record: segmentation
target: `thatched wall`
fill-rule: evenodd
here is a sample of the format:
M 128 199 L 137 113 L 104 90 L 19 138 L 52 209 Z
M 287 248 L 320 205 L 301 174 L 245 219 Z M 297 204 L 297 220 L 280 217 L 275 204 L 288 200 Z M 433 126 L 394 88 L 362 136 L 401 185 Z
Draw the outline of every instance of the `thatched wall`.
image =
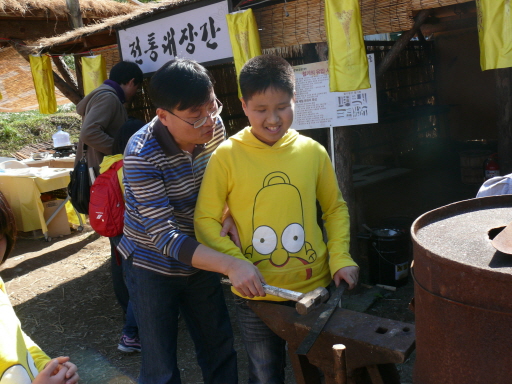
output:
M 24 59 L 12 48 L 0 49 L 0 62 L 2 66 L 2 70 L 0 74 L 0 88 L 3 98 L 0 102 L 0 112 L 18 112 L 32 110 L 36 110 L 39 108 L 33 82 L 29 63 Z M 120 60 L 117 46 L 112 46 L 95 52 L 102 54 L 105 58 L 107 66 L 107 71 Z M 65 104 L 71 102 L 55 87 L 57 103 L 59 105 Z M 58 71 L 52 62 L 54 72 L 58 73 Z

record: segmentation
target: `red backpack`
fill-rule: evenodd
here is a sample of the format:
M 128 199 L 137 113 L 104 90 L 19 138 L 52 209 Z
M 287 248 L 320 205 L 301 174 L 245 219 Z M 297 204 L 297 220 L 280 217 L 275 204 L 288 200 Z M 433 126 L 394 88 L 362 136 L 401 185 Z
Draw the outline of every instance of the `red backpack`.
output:
M 98 234 L 108 237 L 113 237 L 123 233 L 125 205 L 121 188 L 119 182 L 117 172 L 123 165 L 123 160 L 119 160 L 112 165 L 108 170 L 98 176 L 91 187 L 90 193 L 89 212 L 89 220 L 92 227 Z

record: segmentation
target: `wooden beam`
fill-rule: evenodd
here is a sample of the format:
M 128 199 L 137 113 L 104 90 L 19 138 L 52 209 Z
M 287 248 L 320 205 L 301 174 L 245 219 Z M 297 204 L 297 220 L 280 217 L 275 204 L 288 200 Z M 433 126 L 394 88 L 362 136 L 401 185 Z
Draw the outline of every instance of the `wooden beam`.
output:
M 432 24 L 426 23 L 421 26 L 421 30 L 424 35 L 428 36 L 434 33 L 440 33 L 457 30 L 472 29 L 477 29 L 477 19 L 475 15 L 475 17 L 465 18 L 457 20 L 442 21 L 436 24 Z
M 47 21 L 31 20 L 28 22 L 25 20 L 12 20 L 0 20 L 0 37 L 5 38 L 23 40 L 23 41 L 34 40 L 45 37 L 49 37 L 64 33 L 70 29 L 65 23 L 52 23 Z
M 82 97 L 74 90 L 72 86 L 66 83 L 59 75 L 52 71 L 54 79 L 54 84 L 62 93 L 65 96 L 72 102 L 77 105 L 81 101 Z M 22 50 L 18 42 L 11 41 L 10 44 L 24 59 L 30 62 L 29 58 L 28 53 Z
M 83 97 L 84 95 L 82 71 L 82 69 L 83 71 L 80 56 L 74 56 L 75 66 L 75 70 L 77 82 L 78 89 L 78 93 Z
M 79 0 L 66 0 L 67 7 L 68 7 L 71 25 L 72 29 L 75 29 L 83 27 L 83 23 L 82 18 L 79 2 Z
M 512 68 L 494 69 L 496 82 L 497 123 L 498 137 L 498 152 L 500 164 L 500 174 L 505 175 L 512 172 Z
M 383 59 L 380 64 L 376 71 L 376 77 L 380 77 L 391 65 L 405 47 L 414 36 L 420 28 L 422 24 L 426 21 L 432 11 L 431 9 L 429 9 L 420 11 L 416 18 L 413 26 L 410 30 L 403 33 Z
M 74 76 L 71 72 L 61 56 L 53 56 L 52 59 L 62 77 L 63 77 L 67 84 L 72 85 L 73 85 L 75 91 L 78 93 L 77 81 L 76 80 Z

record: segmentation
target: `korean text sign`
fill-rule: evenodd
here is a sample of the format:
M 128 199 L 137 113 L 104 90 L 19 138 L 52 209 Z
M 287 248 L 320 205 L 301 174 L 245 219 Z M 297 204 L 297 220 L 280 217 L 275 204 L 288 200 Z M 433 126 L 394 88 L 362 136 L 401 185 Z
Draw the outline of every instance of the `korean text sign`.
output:
M 219 1 L 201 7 L 192 9 L 184 7 L 176 9 L 174 14 L 135 25 L 118 31 L 118 38 L 122 59 L 136 62 L 145 74 L 154 72 L 167 62 L 176 58 L 190 58 L 202 63 L 220 62 L 233 57 L 225 15 L 229 13 L 227 0 Z
M 374 54 L 367 54 L 371 88 L 347 92 L 329 92 L 329 73 L 327 61 L 294 66 L 296 81 L 296 100 L 294 121 L 292 127 L 297 130 L 329 127 L 378 123 Z

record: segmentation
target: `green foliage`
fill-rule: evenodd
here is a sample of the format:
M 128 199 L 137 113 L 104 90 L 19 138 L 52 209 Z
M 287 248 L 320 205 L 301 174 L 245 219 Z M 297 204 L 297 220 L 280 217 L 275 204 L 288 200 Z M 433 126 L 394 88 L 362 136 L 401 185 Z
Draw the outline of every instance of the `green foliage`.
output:
M 70 140 L 73 144 L 78 141 L 81 120 L 80 116 L 75 113 L 73 104 L 69 105 L 60 106 L 57 113 L 52 115 L 41 114 L 37 111 L 33 111 L 14 113 L 0 113 L 0 156 L 10 157 L 14 153 L 29 145 L 37 143 L 52 142 L 52 135 L 57 131 L 57 127 L 61 126 L 64 131 L 70 134 Z
M 62 58 L 65 63 L 68 67 L 69 69 L 73 70 L 77 69 L 75 67 L 75 63 L 74 56 L 72 55 L 66 55 L 62 56 Z

